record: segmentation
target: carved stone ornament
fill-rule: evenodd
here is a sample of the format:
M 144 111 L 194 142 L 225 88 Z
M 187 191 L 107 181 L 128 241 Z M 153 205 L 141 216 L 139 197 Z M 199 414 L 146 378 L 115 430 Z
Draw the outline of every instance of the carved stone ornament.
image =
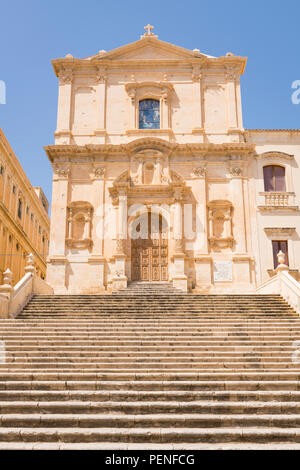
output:
M 65 85 L 63 84 L 68 84 L 72 83 L 73 76 L 73 72 L 72 69 L 63 69 L 59 72 L 58 77 L 59 75 L 60 84 Z
M 242 176 L 242 169 L 239 167 L 231 167 L 229 170 L 231 177 L 238 177 Z
M 105 175 L 105 167 L 101 166 L 102 167 L 98 167 L 94 168 L 93 178 L 96 179 L 103 179 Z
M 221 200 L 215 200 L 217 201 L 212 201 L 208 204 L 209 236 L 208 241 L 209 239 L 210 248 L 216 251 L 220 251 L 225 248 L 232 248 L 234 243 L 233 232 L 233 207 L 231 201 Z
M 192 170 L 192 175 L 197 178 L 202 177 L 206 177 L 207 172 L 207 168 L 205 167 L 197 167 Z
M 65 166 L 55 165 L 54 168 L 54 170 L 58 178 L 63 179 L 67 179 L 69 176 L 70 172 L 70 168 L 68 165 L 67 167 Z
M 91 233 L 93 210 L 93 206 L 89 202 L 83 201 L 76 201 L 69 204 L 67 208 L 68 213 L 67 220 L 68 225 L 67 228 L 67 236 L 66 243 L 68 247 L 73 248 L 81 249 L 88 248 L 92 245 Z
M 238 80 L 239 75 L 238 70 L 232 67 L 227 67 L 226 70 L 225 76 L 227 81 L 234 81 Z
M 97 84 L 101 83 L 105 83 L 105 82 L 107 79 L 106 69 L 104 68 L 99 68 L 97 69 L 96 78 L 96 82 Z

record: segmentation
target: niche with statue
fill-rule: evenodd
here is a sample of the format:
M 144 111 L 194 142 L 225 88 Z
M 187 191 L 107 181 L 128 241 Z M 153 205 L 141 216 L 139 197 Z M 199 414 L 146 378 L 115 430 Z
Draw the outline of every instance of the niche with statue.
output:
M 67 222 L 67 237 L 66 242 L 67 246 L 71 248 L 75 248 L 79 249 L 88 248 L 92 245 L 92 241 L 91 234 L 92 226 L 93 206 L 89 202 L 83 201 L 76 201 L 69 204 L 67 208 L 68 213 Z
M 217 200 L 209 202 L 208 207 L 209 234 L 208 239 L 210 247 L 213 251 L 221 251 L 225 249 L 232 249 L 234 244 L 233 231 L 233 207 L 231 202 L 226 200 Z

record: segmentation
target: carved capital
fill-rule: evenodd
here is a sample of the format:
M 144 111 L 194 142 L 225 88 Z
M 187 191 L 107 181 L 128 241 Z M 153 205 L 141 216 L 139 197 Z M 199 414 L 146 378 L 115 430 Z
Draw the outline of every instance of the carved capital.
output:
M 229 171 L 232 178 L 233 177 L 241 177 L 242 175 L 242 168 L 238 167 L 230 167 Z
M 203 75 L 200 68 L 193 68 L 192 74 L 191 77 L 194 82 L 198 82 L 202 80 Z
M 238 80 L 239 78 L 239 71 L 232 67 L 228 67 L 226 68 L 225 77 L 228 82 L 233 82 Z
M 183 198 L 183 194 L 181 190 L 179 189 L 180 190 L 176 190 L 174 191 L 173 202 L 174 204 L 182 202 Z
M 70 166 L 62 166 L 58 164 L 57 163 L 54 167 L 55 177 L 56 175 L 57 179 L 68 179 L 70 172 Z
M 106 69 L 104 68 L 99 68 L 97 69 L 96 78 L 96 84 L 105 83 L 107 79 Z
M 63 84 L 68 84 L 72 83 L 73 77 L 73 70 L 71 69 L 63 69 L 59 71 L 58 75 L 60 82 L 60 84 L 65 85 Z
M 181 239 L 175 239 L 175 252 L 178 253 L 182 253 L 183 251 L 183 240 Z
M 105 167 L 101 166 L 97 167 L 95 167 L 94 170 L 92 177 L 92 179 L 96 180 L 103 179 L 104 179 L 105 173 Z
M 197 178 L 205 178 L 207 174 L 207 168 L 205 167 L 197 167 L 192 170 L 192 175 Z

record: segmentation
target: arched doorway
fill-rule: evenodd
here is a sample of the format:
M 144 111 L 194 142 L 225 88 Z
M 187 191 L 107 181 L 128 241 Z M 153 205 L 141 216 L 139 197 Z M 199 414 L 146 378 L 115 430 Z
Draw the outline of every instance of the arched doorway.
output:
M 142 235 L 137 239 L 132 238 L 131 243 L 131 273 L 132 281 L 158 282 L 163 281 L 168 281 L 168 226 L 166 221 L 161 215 L 155 214 L 153 215 L 149 212 L 140 216 L 136 228 L 136 233 Z

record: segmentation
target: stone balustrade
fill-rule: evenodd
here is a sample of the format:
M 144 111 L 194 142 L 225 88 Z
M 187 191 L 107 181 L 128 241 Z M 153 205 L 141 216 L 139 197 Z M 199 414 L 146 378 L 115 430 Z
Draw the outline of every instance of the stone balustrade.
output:
M 295 280 L 289 273 L 289 267 L 283 263 L 285 263 L 285 256 L 281 250 L 277 255 L 279 264 L 276 270 L 276 275 L 272 278 L 261 285 L 257 288 L 257 293 L 263 295 L 278 294 L 282 296 L 296 312 L 300 314 L 300 283 Z
M 21 280 L 13 287 L 12 284 L 13 274 L 8 268 L 4 274 L 4 284 L 0 286 L 0 318 L 15 318 L 30 300 L 34 294 L 53 294 L 53 289 L 43 280 L 35 275 L 36 267 L 35 269 L 34 255 L 30 254 L 27 258 L 27 264 L 25 270 L 25 274 Z

